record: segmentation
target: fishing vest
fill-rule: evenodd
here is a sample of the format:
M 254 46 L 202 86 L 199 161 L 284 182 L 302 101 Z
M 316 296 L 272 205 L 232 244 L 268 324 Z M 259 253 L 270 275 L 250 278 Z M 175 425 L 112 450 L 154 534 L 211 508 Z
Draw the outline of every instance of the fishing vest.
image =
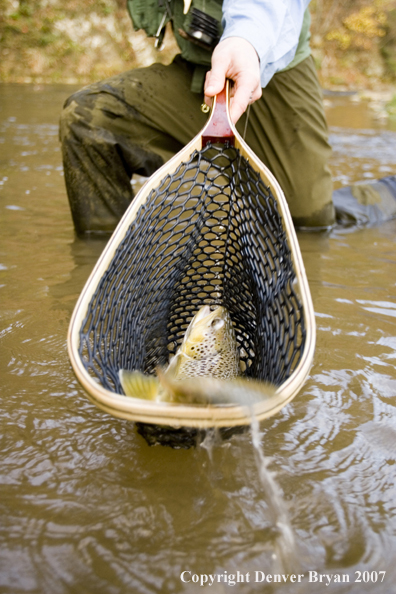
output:
M 189 30 L 191 22 L 191 17 L 193 8 L 198 9 L 218 21 L 219 25 L 218 37 L 220 38 L 222 31 L 221 25 L 222 13 L 222 0 L 193 0 L 186 15 L 184 12 L 184 2 L 181 0 L 127 0 L 127 7 L 135 30 L 143 29 L 149 37 L 157 37 L 159 44 L 161 43 L 166 24 L 171 21 L 173 31 L 177 42 L 181 50 L 182 57 L 188 61 L 196 64 L 209 66 L 211 62 L 211 55 L 212 51 L 199 46 L 187 39 L 184 34 Z
M 190 30 L 193 7 L 218 21 L 218 39 L 222 33 L 221 23 L 222 19 L 222 6 L 223 0 L 192 0 L 188 12 L 184 14 L 184 2 L 180 0 L 127 0 L 127 7 L 135 30 L 144 30 L 148 36 L 157 38 L 157 46 L 161 45 L 167 23 L 171 21 L 172 29 L 183 58 L 196 65 L 193 77 L 191 90 L 195 92 L 202 92 L 205 75 L 211 64 L 212 49 L 207 49 L 190 40 L 186 33 Z M 308 7 L 304 14 L 303 23 L 295 56 L 292 61 L 283 71 L 288 70 L 302 61 L 310 55 L 310 15 Z

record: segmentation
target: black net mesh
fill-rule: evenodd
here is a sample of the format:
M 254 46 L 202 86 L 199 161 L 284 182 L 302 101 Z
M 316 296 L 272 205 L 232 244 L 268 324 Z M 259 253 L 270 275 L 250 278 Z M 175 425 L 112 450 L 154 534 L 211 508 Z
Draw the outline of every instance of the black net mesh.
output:
M 117 393 L 123 393 L 117 374 L 120 368 L 139 370 L 153 374 L 157 365 L 166 365 L 180 343 L 191 318 L 203 304 L 224 305 L 230 313 L 235 327 L 244 375 L 280 384 L 290 376 L 300 360 L 305 340 L 303 308 L 295 290 L 295 274 L 286 235 L 275 199 L 258 174 L 234 147 L 209 145 L 204 149 L 194 153 L 188 162 L 181 164 L 173 174 L 165 177 L 140 208 L 96 289 L 80 331 L 80 356 L 87 370 L 105 387 Z

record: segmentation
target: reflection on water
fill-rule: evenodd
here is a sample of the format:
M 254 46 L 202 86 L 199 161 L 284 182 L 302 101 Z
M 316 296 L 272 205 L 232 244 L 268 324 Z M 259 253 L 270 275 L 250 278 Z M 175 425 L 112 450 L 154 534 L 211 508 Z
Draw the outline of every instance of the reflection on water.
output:
M 394 175 L 394 168 L 396 149 L 396 136 L 395 132 L 372 130 L 361 130 L 357 131 L 336 127 L 330 127 L 330 140 L 333 150 L 332 168 L 340 171 L 334 178 L 336 187 L 349 185 L 355 181 L 369 181 L 390 175 Z
M 111 593 L 198 592 L 201 586 L 180 579 L 181 572 L 218 575 L 250 574 L 250 582 L 237 583 L 235 592 L 323 593 L 324 583 L 308 582 L 308 571 L 348 576 L 350 583 L 326 585 L 326 592 L 390 594 L 396 577 L 393 560 L 396 554 L 396 415 L 396 302 L 395 247 L 396 221 L 354 233 L 300 234 L 299 238 L 313 296 L 317 323 L 317 349 L 309 380 L 294 401 L 273 418 L 261 424 L 259 435 L 295 540 L 303 583 L 254 582 L 255 572 L 274 573 L 277 567 L 273 555 L 280 540 L 269 496 L 263 489 L 250 434 L 239 435 L 226 442 L 187 451 L 148 447 L 130 423 L 107 416 L 91 405 L 74 378 L 66 351 L 66 332 L 72 309 L 88 275 L 105 244 L 105 240 L 77 240 L 74 236 L 64 188 L 57 135 L 57 116 L 70 87 L 0 86 L 0 251 L 2 426 L 0 580 L 2 592 L 53 594 L 90 592 Z M 332 171 L 338 183 L 391 174 L 396 168 L 396 132 L 374 123 L 364 105 L 332 98 L 328 108 L 334 154 Z M 386 571 L 385 581 L 355 583 L 356 571 Z M 213 584 L 210 591 L 220 594 L 229 590 L 224 579 Z
M 396 134 L 396 120 L 391 120 L 386 124 L 376 121 L 373 114 L 364 101 L 357 101 L 357 96 L 347 97 L 339 97 L 329 96 L 325 100 L 330 131 L 330 142 L 333 148 L 332 169 L 336 188 L 347 185 L 357 181 L 368 181 L 395 174 Z

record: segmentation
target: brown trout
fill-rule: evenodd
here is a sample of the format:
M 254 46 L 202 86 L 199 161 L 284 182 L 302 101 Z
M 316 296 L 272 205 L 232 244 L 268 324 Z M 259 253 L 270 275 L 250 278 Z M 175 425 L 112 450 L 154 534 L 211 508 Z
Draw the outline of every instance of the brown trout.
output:
M 166 370 L 157 369 L 157 376 L 148 376 L 138 371 L 119 370 L 119 375 L 122 388 L 127 396 L 160 402 L 174 402 L 190 404 L 216 404 L 247 403 L 247 399 L 254 402 L 274 393 L 275 388 L 263 382 L 249 381 L 239 377 L 241 373 L 238 348 L 231 318 L 226 308 L 220 306 L 213 311 L 205 304 L 190 322 L 181 344 Z

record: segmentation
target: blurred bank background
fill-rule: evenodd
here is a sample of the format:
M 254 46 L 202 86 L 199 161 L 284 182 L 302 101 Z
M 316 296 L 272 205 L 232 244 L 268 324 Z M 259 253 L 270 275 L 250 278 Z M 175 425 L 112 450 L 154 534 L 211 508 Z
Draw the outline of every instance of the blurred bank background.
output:
M 144 32 L 135 32 L 126 10 L 126 0 L 70 0 L 66 3 L 60 0 L 0 0 L 0 81 L 23 83 L 88 83 L 137 66 L 146 66 L 154 61 L 169 62 L 178 50 L 171 33 L 168 29 L 163 50 L 159 53 L 154 47 L 153 40 L 146 38 Z M 311 44 L 323 88 L 337 90 L 361 90 L 380 91 L 389 90 L 396 83 L 396 0 L 311 0 L 312 32 Z

